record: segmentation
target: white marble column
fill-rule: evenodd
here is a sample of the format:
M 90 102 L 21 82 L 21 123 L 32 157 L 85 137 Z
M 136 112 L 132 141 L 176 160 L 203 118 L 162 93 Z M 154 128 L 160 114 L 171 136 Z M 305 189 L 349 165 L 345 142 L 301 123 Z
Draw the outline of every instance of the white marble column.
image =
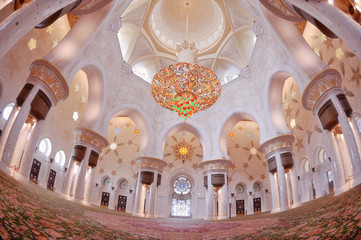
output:
M 291 170 L 290 168 L 290 173 L 292 189 L 293 200 L 294 200 L 293 204 L 293 208 L 297 207 L 301 205 L 301 202 L 298 187 L 298 183 L 296 171 L 295 166 L 293 166 Z
M 333 134 L 327 130 L 323 130 L 323 134 L 325 137 L 325 141 L 329 151 L 332 155 L 330 156 L 331 160 L 331 168 L 334 180 L 335 195 L 337 195 L 347 190 L 348 188 L 345 181 L 345 173 L 343 163 L 336 140 Z
M 211 183 L 211 174 L 209 171 L 207 174 L 207 184 L 208 184 L 206 196 L 206 216 L 205 220 L 210 220 L 214 219 L 215 215 L 215 207 L 214 190 L 213 186 Z
M 94 167 L 91 167 L 89 170 L 88 176 L 86 182 L 84 193 L 84 202 L 88 203 L 89 205 L 91 202 L 91 195 L 93 187 L 93 183 L 95 175 L 96 169 L 98 168 Z
M 229 209 L 228 192 L 227 175 L 225 174 L 224 173 L 225 183 L 219 191 L 218 194 L 218 198 L 219 210 L 218 219 L 227 219 L 229 214 Z
M 15 103 L 11 113 L 10 113 L 9 117 L 4 126 L 0 139 L 0 155 L 2 158 L 2 153 L 3 151 L 10 132 L 14 123 L 15 119 L 16 119 L 20 109 Z M 1 158 L 0 161 L 1 163 Z
M 157 179 L 158 173 L 156 172 L 154 172 L 153 182 L 151 183 L 150 188 L 150 194 L 148 204 L 148 212 L 146 217 L 150 218 L 154 218 L 156 217 L 155 212 L 156 205 L 157 191 Z
M 16 144 L 17 147 L 14 150 L 13 155 L 11 159 L 11 167 L 10 165 L 14 177 L 17 177 L 19 171 L 20 165 L 23 160 L 24 156 L 24 148 L 26 148 L 27 143 L 27 139 L 32 130 L 32 126 L 31 123 L 24 123 L 20 133 L 17 139 Z
M 40 169 L 40 171 L 38 179 L 38 184 L 43 187 L 45 188 L 47 187 L 47 183 L 49 172 L 50 166 L 51 166 L 50 162 L 50 158 L 47 156 L 45 156 L 44 162 L 43 160 Z
M 143 185 L 140 180 L 141 175 L 141 171 L 138 172 L 137 184 L 135 194 L 135 199 L 133 215 L 135 216 L 139 216 L 143 217 L 144 215 L 143 209 L 144 205 L 144 194 L 145 190 L 143 189 Z
M 70 158 L 69 164 L 68 168 L 65 182 L 65 186 L 64 193 L 66 196 L 70 196 L 70 193 L 73 180 L 74 171 L 76 163 L 76 161 L 71 159 L 73 158 L 71 156 Z
M 11 126 L 7 125 L 10 129 L 5 131 L 9 131 L 8 138 L 3 140 L 6 142 L 3 142 L 4 146 L 2 154 L 2 158 L 0 164 L 0 169 L 9 174 L 11 174 L 11 169 L 14 151 L 17 147 L 17 150 L 23 149 L 23 146 L 18 146 L 16 144 L 24 124 L 30 112 L 31 108 L 31 103 L 39 90 L 39 86 L 34 86 L 29 93 L 29 94 L 23 103 L 12 125 Z M 3 139 L 3 137 L 0 138 Z
M 270 186 L 272 206 L 272 210 L 271 211 L 272 213 L 277 212 L 279 212 L 279 198 L 275 196 L 278 196 L 278 191 L 276 191 L 277 187 L 275 182 L 274 175 L 273 173 L 269 172 Z
M 275 155 L 277 166 L 278 185 L 280 202 L 280 211 L 283 211 L 289 209 L 288 199 L 287 192 L 287 187 L 286 182 L 285 171 L 281 161 L 280 155 L 281 154 L 277 153 Z
M 31 131 L 25 147 L 23 156 L 20 163 L 19 164 L 19 173 L 16 178 L 20 180 L 25 181 L 29 179 L 30 170 L 32 165 L 34 152 L 39 140 L 40 136 L 40 135 L 45 124 L 45 120 L 40 120 L 34 124 Z
M 80 201 L 84 200 L 83 199 L 84 193 L 85 177 L 87 169 L 88 169 L 89 159 L 91 152 L 92 148 L 88 147 L 87 146 L 86 151 L 84 158 L 81 162 L 80 168 L 78 171 L 78 173 L 75 180 L 75 184 L 74 199 Z
M 248 204 L 247 215 L 251 215 L 254 214 L 254 210 L 253 195 L 252 196 L 253 192 L 252 190 L 252 194 L 249 194 L 249 191 L 247 194 L 247 202 Z

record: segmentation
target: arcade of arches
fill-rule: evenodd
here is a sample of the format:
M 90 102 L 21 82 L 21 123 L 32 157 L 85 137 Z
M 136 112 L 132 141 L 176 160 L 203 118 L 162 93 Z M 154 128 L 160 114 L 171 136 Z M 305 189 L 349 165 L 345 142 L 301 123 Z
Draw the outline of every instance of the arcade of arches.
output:
M 218 220 L 267 212 L 276 213 L 299 207 L 304 203 L 328 195 L 339 195 L 361 183 L 361 31 L 360 20 L 361 1 L 351 1 L 244 0 L 189 0 L 189 28 L 188 39 L 198 47 L 197 64 L 208 68 L 216 74 L 222 85 L 221 98 L 207 110 L 197 113 L 184 123 L 175 113 L 161 107 L 151 96 L 151 79 L 161 69 L 177 62 L 176 44 L 185 41 L 185 5 L 176 0 L 105 0 L 89 1 L 85 0 L 41 1 L 8 1 L 0 2 L 0 135 L 0 170 L 24 183 L 31 182 L 61 195 L 68 200 L 87 205 L 99 206 L 140 217 L 157 218 L 180 218 Z

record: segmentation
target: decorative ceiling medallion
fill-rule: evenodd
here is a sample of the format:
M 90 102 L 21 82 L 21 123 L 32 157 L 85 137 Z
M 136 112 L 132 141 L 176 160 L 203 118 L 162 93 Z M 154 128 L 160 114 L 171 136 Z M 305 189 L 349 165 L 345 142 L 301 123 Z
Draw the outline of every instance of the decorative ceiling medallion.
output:
M 175 145 L 173 148 L 174 155 L 176 160 L 185 160 L 190 161 L 194 151 L 193 146 L 192 146 L 188 143 L 183 140 L 183 141 Z

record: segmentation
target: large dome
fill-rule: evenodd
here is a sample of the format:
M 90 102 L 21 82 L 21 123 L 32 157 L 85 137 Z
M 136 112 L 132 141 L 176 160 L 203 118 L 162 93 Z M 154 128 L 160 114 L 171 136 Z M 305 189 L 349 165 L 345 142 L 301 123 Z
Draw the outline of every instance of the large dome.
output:
M 213 47 L 221 38 L 224 32 L 225 26 L 223 12 L 217 3 L 212 0 L 199 0 L 195 1 L 190 1 L 188 9 L 188 42 L 195 42 L 201 53 Z M 151 31 L 156 40 L 164 47 L 170 50 L 174 51 L 176 42 L 183 42 L 186 37 L 186 27 L 187 9 L 185 0 L 162 0 L 157 3 L 152 12 L 149 22 Z

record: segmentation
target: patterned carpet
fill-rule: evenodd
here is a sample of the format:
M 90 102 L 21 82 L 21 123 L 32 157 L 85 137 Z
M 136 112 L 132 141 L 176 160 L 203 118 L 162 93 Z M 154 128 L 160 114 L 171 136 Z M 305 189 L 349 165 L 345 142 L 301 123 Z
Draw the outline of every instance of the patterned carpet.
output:
M 361 185 L 337 197 L 327 196 L 305 204 L 299 208 L 276 214 L 265 213 L 257 215 L 237 217 L 230 220 L 218 221 L 187 220 L 177 219 L 152 219 L 138 218 L 125 214 L 97 207 L 86 207 L 70 201 L 66 201 L 57 194 L 32 184 L 23 184 L 0 172 L 0 239 L 113 239 L 348 239 L 361 239 Z

